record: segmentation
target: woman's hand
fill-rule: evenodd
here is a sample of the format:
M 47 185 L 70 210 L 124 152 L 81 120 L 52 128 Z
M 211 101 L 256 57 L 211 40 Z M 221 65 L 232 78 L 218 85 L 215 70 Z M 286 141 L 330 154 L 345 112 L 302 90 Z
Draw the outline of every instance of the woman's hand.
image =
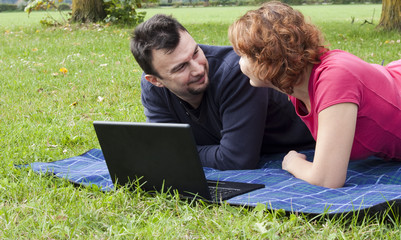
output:
M 292 149 L 284 158 L 282 164 L 282 169 L 287 171 L 291 173 L 291 168 L 293 168 L 296 164 L 297 161 L 302 160 L 306 160 L 306 155 L 297 152 L 293 150 Z

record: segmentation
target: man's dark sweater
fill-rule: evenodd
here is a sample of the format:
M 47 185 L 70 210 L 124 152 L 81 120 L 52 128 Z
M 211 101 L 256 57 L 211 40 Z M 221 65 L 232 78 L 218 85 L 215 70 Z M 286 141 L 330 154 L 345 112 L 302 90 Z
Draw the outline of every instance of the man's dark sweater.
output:
M 203 166 L 224 170 L 229 169 L 250 169 L 256 167 L 261 155 L 274 153 L 313 148 L 314 141 L 307 128 L 295 113 L 293 106 L 286 95 L 272 89 L 264 88 L 254 88 L 249 83 L 249 79 L 241 73 L 238 62 L 240 57 L 229 47 L 224 47 L 200 45 L 209 63 L 209 79 L 210 83 L 204 95 L 200 106 L 196 110 L 165 88 L 157 87 L 148 82 L 143 75 L 141 80 L 142 100 L 145 110 L 145 114 L 148 122 L 190 123 L 197 145 L 200 158 Z

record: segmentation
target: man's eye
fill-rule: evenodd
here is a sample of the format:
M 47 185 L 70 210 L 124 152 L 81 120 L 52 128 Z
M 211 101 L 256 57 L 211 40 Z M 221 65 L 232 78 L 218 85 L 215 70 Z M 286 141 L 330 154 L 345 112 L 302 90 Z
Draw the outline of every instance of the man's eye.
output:
M 179 67 L 175 70 L 179 71 L 183 69 L 184 69 L 185 65 L 186 64 L 181 64 L 183 65 L 177 66 Z

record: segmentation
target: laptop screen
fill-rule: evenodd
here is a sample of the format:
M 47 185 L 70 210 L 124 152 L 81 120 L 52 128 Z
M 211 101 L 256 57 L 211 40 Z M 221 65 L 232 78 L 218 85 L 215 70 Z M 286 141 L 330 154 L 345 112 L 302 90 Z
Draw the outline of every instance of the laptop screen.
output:
M 99 142 L 111 177 L 114 183 L 122 185 L 138 180 L 143 190 L 150 191 L 154 190 L 161 191 L 165 191 L 169 188 L 175 189 L 182 194 L 188 193 L 198 193 L 201 197 L 210 198 L 205 177 L 191 129 L 188 124 L 159 123 L 112 122 L 104 121 L 94 121 L 94 125 Z

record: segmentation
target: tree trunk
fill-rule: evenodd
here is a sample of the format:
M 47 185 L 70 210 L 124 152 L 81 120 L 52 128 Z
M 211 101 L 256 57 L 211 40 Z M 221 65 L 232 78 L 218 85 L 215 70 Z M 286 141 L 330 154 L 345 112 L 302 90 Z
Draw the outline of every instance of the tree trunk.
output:
M 378 26 L 387 30 L 397 30 L 401 31 L 401 1 L 399 0 L 382 0 L 382 10 L 380 22 Z
M 106 16 L 104 9 L 103 2 L 102 0 L 73 0 L 72 3 L 72 14 L 71 21 L 74 22 L 79 22 L 83 23 L 88 22 L 95 22 L 102 21 Z

